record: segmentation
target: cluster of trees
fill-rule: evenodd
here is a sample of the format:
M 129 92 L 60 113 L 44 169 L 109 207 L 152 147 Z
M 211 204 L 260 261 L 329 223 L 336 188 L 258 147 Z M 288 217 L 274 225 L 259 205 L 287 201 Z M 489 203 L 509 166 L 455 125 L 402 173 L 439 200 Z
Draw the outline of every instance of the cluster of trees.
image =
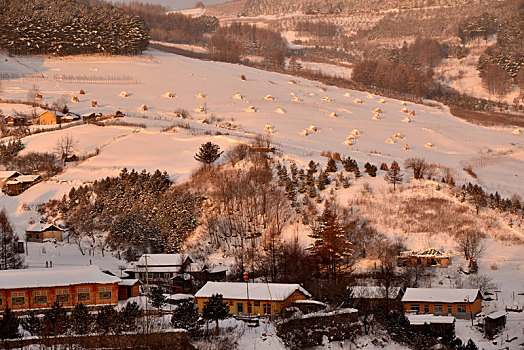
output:
M 371 59 L 365 59 L 355 65 L 352 74 L 352 80 L 369 88 L 379 88 L 383 90 L 407 94 L 411 95 L 415 97 L 420 97 L 428 95 L 435 85 L 430 74 L 425 74 L 410 66 L 393 62 L 375 60 Z
M 24 256 L 18 252 L 18 237 L 15 233 L 6 211 L 4 207 L 0 212 L 0 270 L 15 269 L 19 269 L 24 268 Z
M 493 14 L 485 12 L 484 11 L 481 15 L 468 17 L 465 18 L 459 22 L 457 30 L 457 35 L 461 40 L 463 44 L 467 43 L 471 40 L 478 38 L 482 38 L 487 41 L 489 36 L 496 34 L 498 27 L 497 19 Z
M 16 138 L 16 139 L 5 142 L 5 141 L 0 143 L 0 163 L 5 164 L 12 160 L 18 153 L 20 151 L 25 148 L 24 144 L 22 143 L 20 138 Z
M 145 24 L 140 18 L 126 14 L 123 10 L 107 4 L 90 4 L 86 1 L 52 0 L 0 0 L 0 48 L 4 49 L 13 54 L 46 54 L 65 55 L 98 53 L 115 54 L 140 54 L 147 47 L 149 40 L 149 32 Z
M 86 306 L 82 304 L 78 304 L 69 312 L 57 302 L 49 309 L 44 311 L 41 315 L 31 311 L 27 316 L 16 316 L 10 309 L 6 309 L 0 324 L 0 340 L 21 338 L 20 327 L 32 336 L 34 336 L 44 339 L 51 336 L 70 335 L 105 334 L 118 334 L 136 331 L 139 327 L 139 319 L 142 315 L 142 311 L 136 302 L 130 302 L 118 312 L 111 306 L 107 306 L 103 308 L 95 313 L 91 313 Z
M 238 62 L 247 55 L 258 55 L 263 57 L 265 66 L 271 68 L 280 69 L 284 67 L 285 56 L 287 51 L 287 46 L 286 41 L 279 32 L 249 24 L 237 22 L 233 22 L 231 25 L 218 28 L 216 32 L 208 41 L 208 47 L 211 60 L 212 59 L 230 62 Z
M 170 11 L 162 5 L 147 3 L 136 1 L 131 1 L 117 5 L 127 13 L 134 16 L 138 16 L 145 21 L 151 32 L 151 39 L 161 41 L 180 43 L 198 44 L 203 43 L 205 33 L 214 32 L 218 27 L 218 18 L 204 15 L 199 17 L 193 17 Z
M 295 26 L 295 31 L 306 33 L 314 36 L 323 37 L 333 37 L 337 35 L 340 29 L 337 25 L 331 22 L 327 21 L 318 21 L 302 20 L 297 22 Z
M 508 198 L 502 198 L 498 192 L 487 194 L 481 186 L 469 183 L 467 184 L 463 184 L 460 189 L 460 197 L 461 201 L 469 201 L 475 208 L 478 215 L 481 208 L 488 207 L 492 209 L 496 209 L 502 212 L 508 212 L 515 214 L 524 213 L 522 210 L 523 208 L 517 196 L 512 199 Z
M 408 45 L 405 41 L 402 48 L 392 50 L 390 59 L 391 61 L 413 67 L 420 71 L 430 71 L 437 66 L 446 55 L 446 51 L 444 46 L 440 44 L 438 40 L 427 37 L 418 36 L 412 44 Z
M 99 248 L 103 254 L 107 244 L 113 247 L 131 248 L 139 253 L 149 250 L 155 252 L 178 252 L 184 240 L 196 227 L 199 219 L 201 198 L 180 187 L 174 187 L 167 173 L 156 170 L 152 175 L 144 170 L 140 173 L 123 169 L 119 176 L 96 181 L 91 185 L 74 188 L 59 201 L 52 201 L 47 204 L 49 214 L 64 220 L 71 229 L 71 234 L 83 254 L 87 248 L 92 250 Z M 105 231 L 109 233 L 107 239 L 103 239 Z

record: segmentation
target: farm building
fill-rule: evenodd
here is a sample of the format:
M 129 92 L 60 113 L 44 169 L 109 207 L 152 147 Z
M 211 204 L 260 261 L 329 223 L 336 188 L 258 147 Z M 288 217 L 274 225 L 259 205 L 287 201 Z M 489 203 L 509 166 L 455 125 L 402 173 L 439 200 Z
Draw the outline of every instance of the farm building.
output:
M 391 287 L 386 290 L 385 288 L 378 286 L 355 286 L 351 287 L 351 296 L 355 302 L 355 307 L 360 310 L 375 310 L 387 308 L 394 308 L 402 306 L 401 300 L 403 295 L 403 290 L 399 287 Z
M 140 286 L 141 282 L 137 279 L 124 279 L 119 283 L 118 288 L 118 300 L 126 300 L 132 297 L 138 297 L 140 293 Z
M 19 175 L 12 179 L 5 182 L 5 184 L 2 191 L 11 196 L 20 194 L 33 185 L 41 180 L 41 175 Z
M 62 234 L 64 230 L 57 226 L 53 224 L 36 223 L 25 229 L 27 242 L 42 242 L 46 239 L 55 239 L 58 241 L 62 241 Z
M 398 266 L 434 266 L 438 267 L 447 268 L 452 262 L 452 255 L 433 248 L 428 249 L 419 251 L 407 251 L 401 252 L 400 256 L 397 257 L 397 262 Z
M 21 116 L 8 116 L 4 118 L 4 122 L 9 126 L 23 126 L 28 125 L 28 122 L 26 118 Z
M 436 337 L 440 337 L 445 336 L 450 334 L 454 334 L 455 328 L 455 317 L 451 316 L 420 315 L 414 315 L 412 314 L 407 316 L 410 324 L 410 328 L 415 331 L 419 331 L 424 332 L 428 329 L 432 336 Z
M 483 321 L 484 325 L 484 333 L 487 337 L 491 339 L 501 330 L 505 327 L 506 323 L 506 313 L 502 311 L 498 311 L 490 314 L 485 317 Z
M 39 116 L 39 123 L 40 125 L 44 125 L 61 124 L 62 122 L 62 117 L 64 116 L 62 113 L 54 111 L 46 111 Z
M 221 282 L 207 282 L 195 295 L 199 313 L 203 311 L 204 306 L 212 295 L 217 294 L 222 295 L 224 301 L 228 303 L 231 314 L 277 314 L 283 309 L 291 306 L 294 301 L 309 299 L 312 295 L 298 284 L 266 283 Z
M 451 315 L 458 318 L 470 318 L 476 315 L 482 311 L 482 301 L 483 297 L 478 289 L 455 289 L 433 288 L 407 288 L 402 299 L 405 312 L 420 314 Z
M 8 307 L 14 310 L 49 308 L 57 301 L 64 307 L 72 307 L 80 303 L 90 306 L 105 305 L 116 305 L 118 301 L 118 284 L 121 280 L 116 277 L 105 274 L 96 265 L 79 267 L 10 270 L 0 271 L 0 310 L 4 310 Z
M 65 123 L 76 121 L 81 119 L 80 118 L 78 115 L 70 114 L 72 113 L 68 113 L 62 117 L 61 120 L 64 124 Z
M 22 174 L 17 171 L 0 171 L 0 189 L 3 188 L 8 181 L 11 181 Z

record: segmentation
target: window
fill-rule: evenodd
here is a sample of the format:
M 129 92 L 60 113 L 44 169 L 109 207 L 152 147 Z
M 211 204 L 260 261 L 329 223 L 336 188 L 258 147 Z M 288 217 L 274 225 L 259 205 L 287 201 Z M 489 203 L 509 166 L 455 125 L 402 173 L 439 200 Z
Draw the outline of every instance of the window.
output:
M 13 293 L 12 298 L 12 305 L 15 306 L 25 305 L 25 298 L 24 293 Z
M 0 293 L 0 305 L 2 305 L 2 296 Z
M 429 305 L 424 305 L 424 313 L 429 313 Z
M 452 305 L 448 305 L 447 308 L 447 312 L 448 314 L 452 314 Z
M 441 305 L 434 305 L 434 313 L 443 313 L 443 306 Z
M 271 306 L 271 305 L 269 302 L 267 305 L 267 313 L 270 314 L 272 313 Z
M 112 298 L 111 287 L 100 287 L 99 290 L 99 299 L 103 300 L 107 300 Z
M 254 306 L 260 306 L 260 301 L 254 301 Z
M 79 288 L 78 291 L 77 297 L 78 301 L 89 301 L 90 299 L 90 292 L 89 288 Z
M 229 305 L 233 305 L 233 301 L 231 299 L 229 302 Z
M 457 313 L 466 313 L 466 305 L 457 305 Z
M 237 312 L 238 314 L 242 314 L 244 311 L 244 307 L 243 303 L 237 303 Z
M 250 314 L 252 313 L 252 305 L 253 304 L 249 303 L 247 305 L 247 313 Z
M 421 311 L 420 310 L 419 304 L 412 304 L 411 307 L 411 311 L 417 312 Z
M 65 289 L 63 290 L 57 290 L 56 293 L 56 301 L 61 303 L 65 303 L 69 301 L 69 291 Z
M 34 303 L 37 304 L 47 304 L 47 291 L 35 291 L 34 296 Z

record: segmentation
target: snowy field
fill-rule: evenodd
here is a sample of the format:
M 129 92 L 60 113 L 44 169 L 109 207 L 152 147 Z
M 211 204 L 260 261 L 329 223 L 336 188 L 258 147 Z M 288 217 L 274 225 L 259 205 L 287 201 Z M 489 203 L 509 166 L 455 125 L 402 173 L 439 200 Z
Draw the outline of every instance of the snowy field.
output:
M 390 163 L 395 160 L 401 165 L 406 158 L 421 157 L 428 161 L 455 169 L 461 182 L 479 183 L 491 192 L 497 191 L 507 197 L 515 194 L 524 195 L 524 135 L 515 133 L 516 128 L 484 127 L 470 124 L 452 116 L 445 106 L 433 107 L 407 103 L 362 92 L 341 89 L 302 79 L 231 64 L 200 61 L 156 51 L 149 51 L 140 57 L 116 57 L 94 56 L 58 58 L 0 56 L 0 72 L 39 74 L 39 78 L 2 81 L 2 98 L 25 100 L 34 83 L 43 95 L 43 101 L 50 104 L 65 95 L 68 100 L 73 96 L 79 96 L 79 103 L 67 103 L 73 112 L 81 114 L 92 112 L 113 113 L 118 109 L 127 115 L 123 121 L 147 126 L 108 126 L 82 125 L 27 137 L 22 140 L 26 147 L 25 151 L 52 151 L 59 138 L 69 134 L 77 141 L 75 154 L 84 155 L 99 149 L 100 153 L 82 162 L 70 163 L 62 174 L 34 186 L 15 198 L 0 194 L 0 206 L 6 208 L 18 234 L 22 237 L 26 226 L 40 219 L 35 206 L 54 198 L 60 198 L 73 187 L 119 173 L 122 168 L 167 171 L 174 181 L 183 182 L 198 165 L 193 157 L 202 143 L 212 141 L 225 150 L 240 142 L 250 141 L 258 134 L 270 133 L 273 141 L 286 159 L 296 161 L 299 166 L 306 166 L 310 159 L 326 164 L 327 159 L 319 154 L 323 151 L 338 152 L 356 159 L 361 167 L 368 161 L 378 166 L 382 162 Z M 491 241 L 485 258 L 479 261 L 481 269 L 491 276 L 503 291 L 500 304 L 487 305 L 487 311 L 514 303 L 523 305 L 522 295 L 513 301 L 511 291 L 524 291 L 524 262 L 521 247 L 498 241 Z M 116 272 L 123 262 L 107 254 L 104 258 L 97 250 L 95 256 L 81 255 L 73 244 L 29 244 L 29 254 L 26 258 L 29 267 L 40 267 L 50 260 L 57 266 L 92 263 Z M 420 249 L 431 245 L 449 250 L 454 244 L 449 237 L 413 237 L 408 243 L 409 249 Z M 280 342 L 249 328 L 241 341 L 252 344 L 251 339 L 257 339 L 257 348 L 282 348 Z M 382 174 L 375 179 L 362 179 L 372 185 L 376 194 L 389 191 Z M 520 314 L 510 319 L 511 330 L 523 329 L 524 322 Z M 457 335 L 471 337 L 467 322 L 458 321 Z M 355 187 L 340 193 L 340 203 L 346 203 L 359 188 Z M 192 118 L 184 119 L 177 118 L 174 111 L 180 108 L 188 110 Z M 5 112 L 26 107 L 3 104 L 0 108 Z M 469 166 L 479 179 L 472 178 L 464 169 Z M 350 348 L 348 344 L 332 344 L 333 348 Z M 91 100 L 97 100 L 99 107 L 91 107 Z M 492 263 L 498 264 L 498 270 L 489 269 Z M 121 91 L 126 91 L 130 97 L 120 97 Z M 149 110 L 141 111 L 138 107 L 145 104 Z M 86 95 L 77 95 L 80 88 L 86 91 Z M 498 348 L 482 343 L 485 349 Z M 246 75 L 247 81 L 241 81 L 240 75 Z M 401 349 L 393 344 L 388 349 Z

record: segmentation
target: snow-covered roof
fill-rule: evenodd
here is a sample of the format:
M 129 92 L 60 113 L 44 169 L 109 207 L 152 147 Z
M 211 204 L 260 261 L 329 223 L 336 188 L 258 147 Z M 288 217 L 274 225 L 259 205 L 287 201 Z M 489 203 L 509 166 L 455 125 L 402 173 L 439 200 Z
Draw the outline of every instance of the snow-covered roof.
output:
M 401 302 L 431 302 L 454 303 L 467 302 L 468 300 L 471 302 L 475 301 L 479 293 L 479 289 L 455 289 L 433 288 L 407 288 Z
M 399 254 L 403 257 L 411 256 L 418 257 L 429 257 L 446 258 L 451 257 L 451 255 L 435 248 L 429 248 L 429 249 L 417 251 L 404 251 Z
M 0 290 L 5 289 L 34 288 L 66 286 L 90 283 L 105 284 L 119 283 L 122 279 L 103 273 L 97 265 L 86 266 L 53 268 L 26 269 L 16 270 L 8 270 L 0 271 Z
M 20 175 L 21 174 L 17 171 L 0 171 L 0 179 L 5 179 L 14 176 Z
M 486 316 L 486 318 L 495 319 L 505 316 L 506 316 L 506 312 L 502 311 L 496 311 L 498 312 L 494 312 Z
M 178 293 L 180 294 L 164 294 L 165 298 L 169 300 L 177 300 L 175 301 L 184 300 L 193 300 L 194 298 L 194 296 L 190 294 L 184 294 Z
M 210 297 L 215 294 L 221 294 L 224 299 L 235 299 L 248 300 L 247 291 L 249 287 L 249 300 L 267 300 L 282 301 L 288 298 L 291 294 L 297 290 L 304 294 L 307 298 L 312 295 L 298 284 L 266 283 L 223 282 L 207 282 L 195 295 L 195 297 Z
M 123 279 L 119 284 L 119 286 L 132 286 L 139 282 L 139 280 L 137 279 Z
M 36 223 L 26 228 L 26 231 L 33 232 L 42 232 L 52 227 L 56 230 L 64 231 L 61 228 L 53 224 L 36 222 L 38 223 Z
M 228 271 L 228 268 L 225 266 L 217 265 L 219 266 L 215 266 L 208 269 L 208 272 L 212 273 L 216 273 L 226 271 Z
M 386 297 L 386 289 L 379 286 L 354 286 L 350 288 L 352 289 L 353 297 L 358 298 L 363 298 L 372 299 L 377 298 L 382 299 Z M 389 287 L 388 299 L 396 299 L 401 291 L 400 287 Z
M 186 259 L 191 257 L 187 254 L 145 254 L 140 257 L 136 265 L 141 266 L 146 266 L 145 256 L 147 255 L 147 263 L 148 267 L 151 266 L 181 266 Z
M 326 306 L 328 305 L 324 303 L 316 300 L 296 300 L 292 303 L 297 304 L 314 305 L 322 306 Z
M 53 114 L 57 116 L 64 116 L 64 114 L 58 111 L 46 111 L 40 114 L 40 116 L 41 116 L 49 112 L 49 113 Z
M 425 323 L 430 324 L 451 324 L 455 322 L 455 317 L 451 316 L 438 316 L 429 314 L 419 315 L 413 314 L 409 314 L 407 315 L 406 315 L 410 323 L 410 325 L 424 325 Z
M 7 182 L 7 184 L 14 184 L 26 182 L 33 182 L 39 179 L 40 177 L 40 175 L 19 175 L 12 180 Z

